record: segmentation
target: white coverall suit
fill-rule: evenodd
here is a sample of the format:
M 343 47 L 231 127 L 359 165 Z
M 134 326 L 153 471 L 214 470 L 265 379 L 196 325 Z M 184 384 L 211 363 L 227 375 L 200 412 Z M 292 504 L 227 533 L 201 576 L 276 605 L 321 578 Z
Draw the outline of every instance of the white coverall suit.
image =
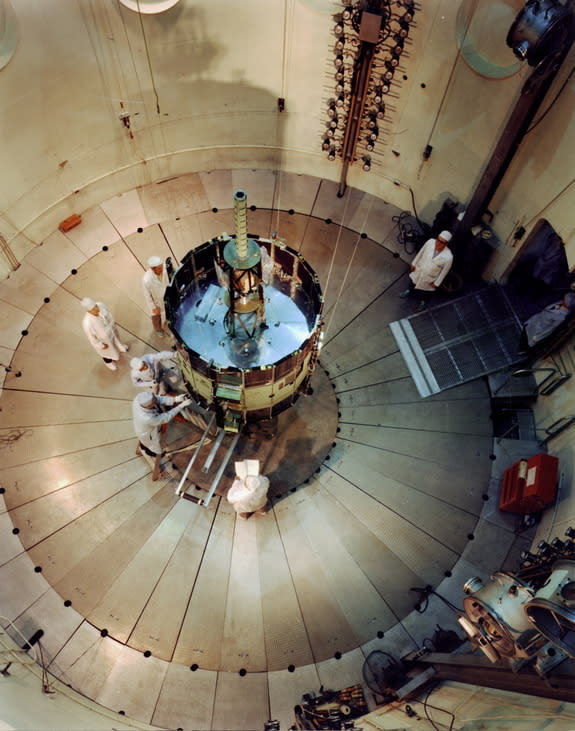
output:
M 162 352 L 145 354 L 141 356 L 140 360 L 146 364 L 147 368 L 143 370 L 132 368 L 131 373 L 131 379 L 134 386 L 145 388 L 157 394 L 165 395 L 168 392 L 175 393 L 181 393 L 185 392 L 185 388 L 183 384 L 183 380 L 175 362 L 175 355 L 174 351 L 160 351 Z
M 440 252 L 435 251 L 435 239 L 429 238 L 412 261 L 411 266 L 416 268 L 409 275 L 412 282 L 417 290 L 432 291 L 441 284 L 451 268 L 453 260 L 453 255 L 450 249 L 446 247 Z
M 168 423 L 181 411 L 189 405 L 189 400 L 180 401 L 181 397 L 156 396 L 156 404 L 151 408 L 146 408 L 141 405 L 140 398 L 143 394 L 138 394 L 134 400 L 132 406 L 134 429 L 140 443 L 155 455 L 160 455 L 163 450 L 161 443 L 161 426 Z M 161 407 L 173 407 L 164 412 Z
M 263 510 L 267 503 L 267 494 L 269 487 L 269 479 L 262 475 L 249 475 L 243 478 L 236 477 L 227 495 L 227 499 L 233 506 L 237 513 L 244 517 L 252 513 Z
M 100 357 L 114 361 L 118 361 L 121 353 L 128 351 L 128 347 L 121 343 L 116 330 L 116 326 L 113 318 L 103 303 L 97 302 L 99 310 L 99 315 L 94 315 L 89 312 L 86 312 L 83 319 L 83 329 L 90 343 Z M 109 363 L 105 363 L 109 367 L 115 370 L 115 365 Z
M 168 284 L 168 280 L 165 268 L 159 277 L 151 269 L 147 269 L 143 277 L 142 282 L 143 294 L 149 314 L 153 319 L 154 315 L 154 309 L 159 307 L 160 313 L 160 323 L 162 328 L 165 322 L 165 315 L 164 296 L 165 290 Z

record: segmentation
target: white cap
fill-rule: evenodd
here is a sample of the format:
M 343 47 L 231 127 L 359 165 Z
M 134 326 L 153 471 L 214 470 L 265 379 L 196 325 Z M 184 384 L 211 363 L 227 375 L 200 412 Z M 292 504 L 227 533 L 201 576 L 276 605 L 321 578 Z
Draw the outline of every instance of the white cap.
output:
M 258 476 L 250 475 L 245 478 L 244 483 L 245 487 L 248 491 L 253 492 L 258 489 L 260 485 L 260 481 Z
M 446 230 L 444 230 L 439 234 L 438 238 L 439 238 L 443 239 L 446 243 L 449 242 L 452 238 L 452 233 Z
M 163 265 L 163 263 L 162 259 L 158 256 L 151 256 L 148 260 L 148 266 L 151 268 Z
M 81 304 L 82 308 L 87 311 L 91 310 L 95 307 L 97 303 L 92 299 L 88 297 L 86 297 L 82 299 Z
M 130 367 L 134 370 L 139 370 L 142 368 L 143 360 L 137 357 L 135 357 L 130 360 Z
M 135 399 L 138 404 L 142 406 L 148 406 L 154 402 L 155 398 L 154 394 L 150 391 L 143 391 L 138 393 Z

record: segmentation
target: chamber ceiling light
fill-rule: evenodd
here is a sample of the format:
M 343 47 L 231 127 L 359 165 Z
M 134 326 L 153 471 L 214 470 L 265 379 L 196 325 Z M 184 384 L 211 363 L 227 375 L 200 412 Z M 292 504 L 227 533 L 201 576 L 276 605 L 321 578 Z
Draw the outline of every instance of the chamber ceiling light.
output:
M 16 16 L 9 0 L 0 0 L 0 69 L 7 65 L 16 50 L 19 36 Z
M 151 15 L 165 12 L 177 4 L 181 0 L 119 0 L 122 5 L 131 10 L 143 14 Z

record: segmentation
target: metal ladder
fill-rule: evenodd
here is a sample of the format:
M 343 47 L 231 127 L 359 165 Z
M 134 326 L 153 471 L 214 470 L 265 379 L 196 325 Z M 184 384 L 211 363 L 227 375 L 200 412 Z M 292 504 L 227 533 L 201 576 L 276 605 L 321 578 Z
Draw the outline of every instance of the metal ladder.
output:
M 205 497 L 199 499 L 191 498 L 196 502 L 204 507 L 208 506 L 220 482 L 224 472 L 230 460 L 239 440 L 240 432 L 233 433 L 233 437 L 222 460 L 219 465 Z M 183 497 L 187 494 L 184 486 L 190 472 L 203 446 L 206 442 L 215 420 L 215 414 L 212 414 L 210 419 L 199 442 L 195 446 L 194 452 L 190 459 L 186 468 L 175 491 L 176 494 Z M 209 471 L 223 442 L 227 433 L 223 428 L 218 428 L 209 453 L 205 459 L 201 469 L 204 474 Z
M 0 628 L 0 675 L 5 677 L 10 675 L 9 670 L 10 666 L 14 664 L 25 666 L 31 666 L 40 664 L 40 658 L 38 657 L 37 648 L 28 644 L 25 637 L 20 633 L 12 622 L 5 617 L 0 617 L 3 623 L 5 622 L 21 639 L 24 644 L 19 648 L 6 631 Z M 29 650 L 33 650 L 33 658 L 28 654 Z M 27 649 L 22 648 L 27 647 Z

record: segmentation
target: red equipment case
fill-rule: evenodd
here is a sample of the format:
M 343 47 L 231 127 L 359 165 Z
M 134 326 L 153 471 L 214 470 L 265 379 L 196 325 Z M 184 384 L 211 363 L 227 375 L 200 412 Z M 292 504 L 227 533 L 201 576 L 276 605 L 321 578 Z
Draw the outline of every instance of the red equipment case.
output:
M 544 453 L 540 453 L 526 460 L 522 459 L 515 463 L 504 472 L 500 494 L 499 510 L 521 514 L 537 512 L 554 501 L 556 496 L 558 467 L 559 459 Z

